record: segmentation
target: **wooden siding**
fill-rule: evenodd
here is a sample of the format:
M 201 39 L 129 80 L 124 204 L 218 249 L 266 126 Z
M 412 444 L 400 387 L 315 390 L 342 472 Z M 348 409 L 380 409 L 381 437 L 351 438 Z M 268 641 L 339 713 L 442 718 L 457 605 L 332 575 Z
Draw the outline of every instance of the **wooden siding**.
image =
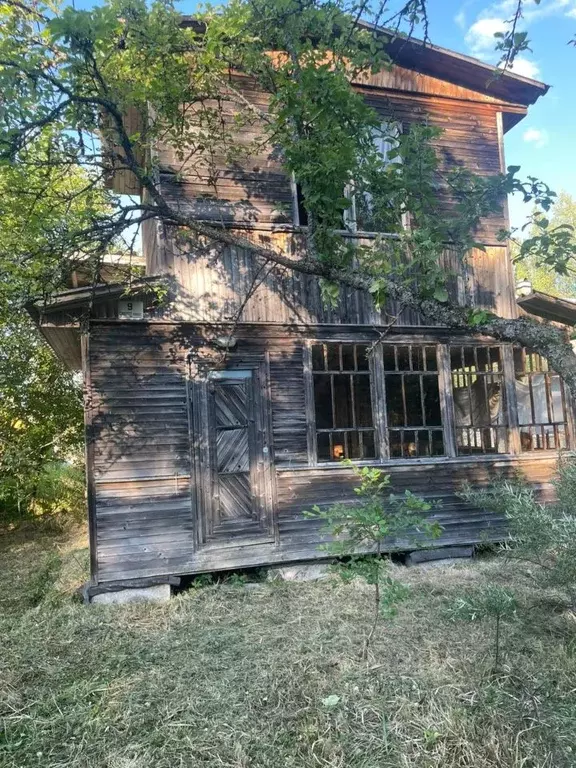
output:
M 252 226 L 266 224 L 292 223 L 292 195 L 290 183 L 272 146 L 262 143 L 262 129 L 254 120 L 242 126 L 233 126 L 240 147 L 248 149 L 260 138 L 258 150 L 247 159 L 229 164 L 223 156 L 204 156 L 196 151 L 191 158 L 180 158 L 168 144 L 160 145 L 157 150 L 162 193 L 171 201 L 198 218 L 226 223 L 241 222 Z M 443 134 L 433 142 L 439 157 L 441 171 L 461 166 L 481 175 L 497 174 L 500 170 L 497 116 L 502 107 L 496 104 L 460 100 L 453 98 L 455 86 L 446 84 L 445 93 L 452 98 L 441 98 L 436 92 L 441 90 L 438 80 L 433 95 L 425 95 L 399 90 L 388 90 L 384 87 L 363 89 L 366 100 L 383 118 L 399 120 L 406 130 L 411 123 L 425 123 L 442 128 Z M 487 244 L 497 244 L 497 231 L 507 225 L 503 211 L 484 220 L 477 234 L 478 241 Z M 265 114 L 269 96 L 255 87 L 245 78 L 237 78 L 235 84 L 255 108 Z M 439 200 L 443 211 L 449 215 L 454 203 L 447 188 L 439 181 Z M 233 101 L 223 101 L 224 122 L 232 129 L 237 109 Z M 417 86 L 414 72 L 408 80 L 405 72 L 390 81 L 397 86 L 404 82 Z
M 353 475 L 347 470 L 332 466 L 308 467 L 302 350 L 304 339 L 330 336 L 354 339 L 376 337 L 376 330 L 292 328 L 240 326 L 235 330 L 239 340 L 235 354 L 237 361 L 268 355 L 269 365 L 268 409 L 271 414 L 274 497 L 273 512 L 278 538 L 274 540 L 237 543 L 234 537 L 199 543 L 196 528 L 201 511 L 194 506 L 192 493 L 189 418 L 188 353 L 208 353 L 207 340 L 220 333 L 222 329 L 189 325 L 105 322 L 92 322 L 89 349 L 90 450 L 93 456 L 95 576 L 98 582 L 172 574 L 181 574 L 229 568 L 316 558 L 321 537 L 317 524 L 301 514 L 313 504 L 352 498 Z M 517 471 L 546 489 L 556 461 L 556 455 L 522 456 L 396 461 L 386 464 L 396 490 L 409 489 L 443 501 L 436 513 L 444 528 L 439 544 L 502 538 L 502 520 L 460 503 L 453 494 L 464 479 L 480 485 L 490 483 L 496 475 Z M 428 328 L 427 338 L 434 339 L 436 334 Z
M 175 319 L 194 322 L 246 322 L 296 324 L 368 324 L 384 325 L 397 316 L 398 325 L 426 325 L 425 321 L 411 310 L 403 309 L 390 301 L 383 311 L 376 311 L 368 294 L 345 287 L 341 288 L 339 305 L 335 308 L 328 307 L 322 302 L 318 278 L 299 274 L 287 269 L 263 264 L 243 249 L 215 248 L 201 252 L 176 244 L 175 239 L 168 237 L 166 247 L 172 252 L 173 278 L 177 287 L 170 315 Z M 508 255 L 505 247 L 488 246 L 485 251 L 475 249 L 470 253 L 466 264 L 462 263 L 454 252 L 447 248 L 443 258 L 443 266 L 447 272 L 450 297 L 453 301 L 487 309 L 505 317 L 515 317 L 517 311 Z M 300 236 L 287 232 L 252 233 L 252 238 L 290 254 L 298 255 Z M 368 239 L 359 239 L 360 244 L 370 244 Z

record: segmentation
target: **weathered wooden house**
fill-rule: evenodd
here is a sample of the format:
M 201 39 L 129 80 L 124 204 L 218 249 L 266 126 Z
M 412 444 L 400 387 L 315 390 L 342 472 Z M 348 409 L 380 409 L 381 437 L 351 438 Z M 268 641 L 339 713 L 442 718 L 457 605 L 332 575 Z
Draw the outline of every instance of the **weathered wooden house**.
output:
M 553 472 L 558 450 L 573 445 L 572 414 L 562 382 L 538 356 L 486 338 L 450 334 L 405 310 L 371 356 L 366 351 L 398 308 L 377 312 L 364 294 L 343 289 L 337 311 L 322 306 L 317 279 L 278 269 L 264 269 L 240 249 L 229 248 L 219 259 L 181 244 L 172 229 L 159 220 L 145 225 L 143 236 L 146 276 L 127 300 L 122 284 L 70 289 L 34 310 L 42 332 L 61 359 L 84 372 L 92 579 L 95 586 L 225 569 L 311 560 L 318 557 L 319 525 L 302 514 L 314 504 L 352 498 L 353 474 L 339 462 L 343 457 L 387 468 L 395 488 L 443 499 L 436 515 L 444 529 L 437 546 L 502 538 L 502 520 L 462 503 L 455 494 L 463 480 L 484 485 L 497 476 L 518 473 L 545 488 Z M 384 121 L 402 128 L 421 120 L 445 129 L 435 146 L 444 165 L 459 164 L 483 175 L 504 170 L 503 139 L 548 87 L 510 72 L 494 78 L 489 67 L 471 58 L 412 40 L 391 43 L 397 64 L 356 84 Z M 163 144 L 157 147 L 162 193 L 202 220 L 224 222 L 226 226 L 290 252 L 297 247 L 305 227 L 296 184 L 284 174 L 272 152 L 265 151 L 247 167 L 221 168 L 215 186 Z M 496 232 L 509 224 L 505 205 L 501 213 L 485 220 L 476 236 L 486 248 L 472 253 L 465 273 L 451 283 L 452 297 L 512 318 L 518 312 L 511 261 Z M 167 308 L 150 307 L 146 281 L 160 275 L 169 275 L 172 291 Z M 352 215 L 342 226 L 342 237 L 368 242 L 378 234 Z M 244 95 L 265 110 L 267 97 L 239 75 Z M 116 174 L 114 183 L 119 192 L 139 192 L 128 175 Z M 457 269 L 453 254 L 446 248 L 445 268 Z M 443 206 L 453 204 L 447 191 L 438 191 Z

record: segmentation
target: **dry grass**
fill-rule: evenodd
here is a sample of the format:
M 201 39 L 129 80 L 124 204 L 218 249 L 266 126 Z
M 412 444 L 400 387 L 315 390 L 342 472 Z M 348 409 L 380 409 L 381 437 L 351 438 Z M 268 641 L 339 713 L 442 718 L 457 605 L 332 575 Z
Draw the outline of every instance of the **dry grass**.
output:
M 82 606 L 71 599 L 73 588 L 82 578 L 87 556 L 81 538 L 13 536 L 0 543 L 0 722 L 0 763 L 1 767 L 85 768 L 401 768 L 565 768 L 576 766 L 576 624 L 552 595 L 536 592 L 523 572 L 496 559 L 454 567 L 398 569 L 398 575 L 412 587 L 412 595 L 395 620 L 384 623 L 376 638 L 368 665 L 359 659 L 364 631 L 369 623 L 369 594 L 361 584 L 342 585 L 338 580 L 308 584 L 264 583 L 253 589 L 227 583 L 190 590 L 164 605 Z M 491 631 L 489 625 L 450 622 L 447 607 L 466 589 L 490 581 L 515 587 L 524 610 L 504 627 L 504 667 L 496 678 L 491 673 Z M 329 696 L 339 697 L 334 707 L 322 702 Z

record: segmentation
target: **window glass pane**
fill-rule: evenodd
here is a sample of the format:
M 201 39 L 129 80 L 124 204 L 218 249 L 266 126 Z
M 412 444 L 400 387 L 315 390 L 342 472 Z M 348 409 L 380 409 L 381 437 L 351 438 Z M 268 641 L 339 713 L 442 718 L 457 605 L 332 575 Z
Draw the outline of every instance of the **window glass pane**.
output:
M 424 426 L 424 415 L 423 410 L 422 395 L 420 386 L 421 376 L 417 374 L 406 374 L 404 377 L 404 383 L 406 406 L 406 424 L 409 426 Z
M 440 430 L 434 430 L 431 434 L 432 456 L 441 456 L 445 453 L 443 432 Z
M 372 407 L 370 385 L 370 380 L 369 376 L 363 375 L 356 375 L 354 378 L 354 386 L 356 417 L 356 426 L 361 427 L 367 427 L 372 426 Z
M 316 426 L 317 429 L 333 428 L 332 417 L 332 401 L 330 375 L 322 374 L 314 375 L 314 387 Z
M 426 371 L 437 371 L 437 355 L 435 347 L 426 347 Z
M 434 376 L 422 376 L 424 399 L 425 422 L 427 426 L 441 426 L 442 422 L 441 416 L 440 401 L 438 382 L 438 377 Z
M 531 376 L 532 391 L 534 410 L 534 422 L 538 424 L 549 423 L 547 400 L 547 384 L 545 375 L 541 373 L 536 373 Z
M 388 345 L 383 346 L 383 355 L 384 367 L 385 371 L 392 371 L 396 370 L 394 346 Z
M 357 345 L 355 349 L 356 349 L 356 354 L 357 370 L 369 370 L 368 346 L 361 345 Z
M 334 344 L 327 344 L 327 362 L 329 370 L 336 371 L 340 370 L 340 345 Z
M 550 375 L 550 382 L 551 400 L 552 408 L 552 418 L 554 422 L 562 422 L 564 419 L 564 414 L 562 392 L 562 387 L 560 377 L 557 375 Z
M 409 348 L 404 346 L 398 346 L 397 349 L 397 367 L 399 371 L 406 371 L 410 370 L 410 363 Z
M 363 458 L 367 459 L 371 459 L 376 457 L 374 433 L 373 431 L 365 431 L 361 433 L 363 445 Z
M 342 370 L 351 371 L 355 369 L 354 353 L 354 349 L 353 345 L 342 345 Z
M 332 460 L 338 461 L 349 457 L 347 446 L 347 433 L 335 432 L 332 435 Z
M 331 460 L 330 439 L 330 433 L 317 433 L 317 441 L 318 461 L 327 461 Z
M 388 419 L 388 425 L 392 427 L 405 425 L 405 418 L 402 391 L 402 377 L 397 375 L 392 375 L 387 377 L 385 382 L 386 390 L 386 407 Z
M 333 376 L 334 384 L 334 409 L 335 427 L 341 427 L 345 428 L 354 426 L 352 411 L 351 382 L 351 376 L 342 374 L 337 374 Z
M 324 356 L 323 345 L 312 345 L 312 366 L 313 370 L 324 370 L 325 367 L 324 362 Z

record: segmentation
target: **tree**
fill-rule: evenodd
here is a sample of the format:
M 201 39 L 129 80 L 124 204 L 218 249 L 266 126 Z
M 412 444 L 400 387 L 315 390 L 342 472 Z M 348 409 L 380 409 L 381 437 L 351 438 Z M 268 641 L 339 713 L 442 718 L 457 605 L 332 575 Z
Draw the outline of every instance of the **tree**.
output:
M 533 222 L 525 239 L 512 241 L 512 257 L 517 279 L 526 279 L 530 280 L 534 289 L 546 293 L 563 297 L 571 297 L 576 295 L 576 277 L 571 257 L 567 262 L 564 270 L 553 269 L 554 264 L 547 264 L 539 252 L 522 255 L 522 247 L 534 237 L 539 237 L 539 227 Z M 558 196 L 553 208 L 547 228 L 551 231 L 564 232 L 573 245 L 575 241 L 574 233 L 576 226 L 576 201 L 565 191 L 561 191 Z M 537 221 L 540 214 L 535 210 L 532 217 Z
M 342 284 L 369 292 L 379 305 L 388 297 L 420 313 L 429 321 L 521 344 L 546 356 L 576 395 L 576 357 L 565 334 L 555 327 L 526 318 L 514 320 L 450 304 L 438 258 L 448 240 L 465 259 L 477 221 L 497 208 L 506 192 L 517 192 L 543 212 L 529 252 L 562 268 L 576 253 L 564 227 L 553 231 L 543 223 L 556 195 L 545 184 L 531 177 L 523 183 L 516 178 L 517 167 L 487 180 L 460 169 L 448 178 L 460 202 L 449 222 L 438 213 L 432 178 L 439 168 L 429 142 L 434 130 L 421 126 L 401 137 L 397 151 L 403 162 L 385 168 L 374 150 L 373 135 L 379 121 L 350 83 L 356 74 L 392 65 L 381 34 L 363 24 L 366 20 L 408 35 L 419 24 L 428 29 L 425 0 L 408 3 L 397 12 L 390 11 L 386 0 L 375 9 L 363 0 L 234 0 L 222 8 L 210 9 L 184 27 L 170 0 L 156 0 L 149 9 L 142 0 L 110 0 L 89 11 L 4 0 L 0 38 L 0 87 L 5 98 L 0 125 L 0 162 L 13 169 L 39 168 L 34 148 L 46 141 L 47 160 L 41 165 L 66 176 L 82 171 L 87 179 L 85 190 L 67 196 L 70 200 L 103 192 L 105 180 L 128 169 L 143 189 L 142 199 L 109 197 L 107 209 L 90 208 L 89 216 L 64 230 L 49 228 L 33 247 L 36 263 L 42 263 L 54 254 L 90 253 L 98 264 L 98 256 L 135 225 L 156 217 L 184 232 L 193 243 L 209 242 L 242 247 L 260 262 L 320 277 L 326 301 L 336 297 L 336 286 Z M 234 122 L 262 126 L 255 141 L 274 144 L 286 170 L 300 179 L 309 220 L 305 254 L 295 259 L 217 226 L 199 222 L 161 193 L 156 177 L 155 143 L 159 138 L 172 144 L 181 157 L 217 153 L 233 160 L 250 155 L 251 148 L 239 144 L 229 123 L 222 119 L 223 101 L 233 102 L 238 112 Z M 414 226 L 394 241 L 382 241 L 369 250 L 349 247 L 335 231 L 349 202 L 340 192 L 351 179 L 361 179 L 378 213 L 392 204 L 395 217 L 409 210 Z M 271 95 L 266 115 L 243 97 L 228 74 L 244 71 Z M 141 130 L 129 129 L 126 114 L 145 116 Z M 408 252 L 412 269 L 402 268 Z

